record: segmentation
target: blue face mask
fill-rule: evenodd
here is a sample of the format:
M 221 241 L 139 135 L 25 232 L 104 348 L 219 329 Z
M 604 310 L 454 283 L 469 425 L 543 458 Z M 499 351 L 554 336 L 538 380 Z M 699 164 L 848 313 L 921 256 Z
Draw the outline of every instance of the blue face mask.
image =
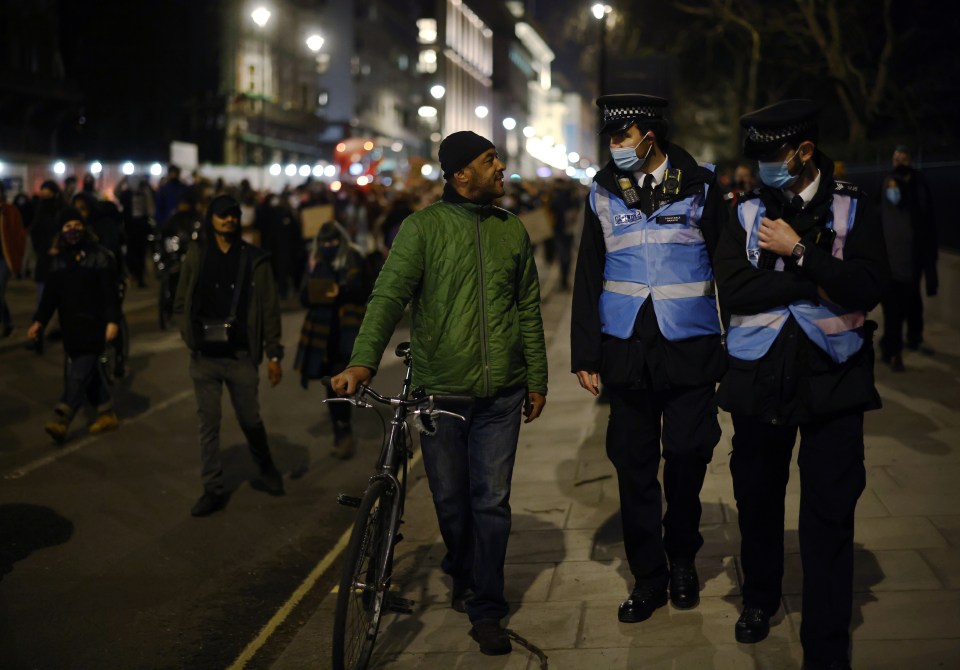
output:
M 627 171 L 634 171 L 640 169 L 650 155 L 653 147 L 652 141 L 648 150 L 645 156 L 641 158 L 637 155 L 636 151 L 638 145 L 631 147 L 627 147 L 611 148 L 611 154 L 615 163 L 620 170 Z M 645 135 L 641 142 L 649 136 Z
M 886 197 L 889 202 L 894 206 L 898 205 L 901 199 L 901 193 L 899 187 L 887 187 L 886 190 Z
M 789 169 L 789 162 L 799 153 L 799 149 L 789 158 L 785 161 L 781 162 L 758 162 L 758 166 L 759 178 L 762 183 L 772 188 L 783 189 L 788 187 L 799 177 L 799 173 L 796 175 L 791 175 Z

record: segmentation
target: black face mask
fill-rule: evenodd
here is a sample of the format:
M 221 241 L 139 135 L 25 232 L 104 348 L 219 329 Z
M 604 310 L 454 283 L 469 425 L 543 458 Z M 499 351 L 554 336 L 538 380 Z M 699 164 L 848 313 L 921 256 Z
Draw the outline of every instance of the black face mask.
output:
M 83 241 L 85 232 L 84 230 L 70 229 L 61 233 L 61 236 L 68 246 L 76 246 Z

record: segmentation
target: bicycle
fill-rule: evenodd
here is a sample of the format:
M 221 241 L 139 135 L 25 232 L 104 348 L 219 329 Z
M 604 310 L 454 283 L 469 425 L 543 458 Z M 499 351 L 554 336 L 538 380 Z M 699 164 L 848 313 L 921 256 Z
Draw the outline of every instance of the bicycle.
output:
M 384 609 L 407 614 L 411 612 L 414 602 L 390 593 L 395 544 L 403 538 L 398 529 L 402 523 L 409 459 L 413 456 L 407 419 L 412 416 L 417 420 L 419 429 L 428 433 L 434 430 L 432 422 L 441 415 L 465 420 L 463 416 L 434 407 L 437 400 L 455 403 L 471 402 L 472 398 L 448 395 L 426 395 L 422 388 L 412 389 L 412 360 L 409 343 L 403 342 L 397 348 L 394 354 L 403 359 L 406 369 L 401 393 L 397 396 L 382 396 L 368 386 L 361 386 L 353 398 L 331 398 L 323 402 L 348 402 L 358 407 L 372 409 L 368 399 L 395 409 L 388 430 L 384 427 L 385 437 L 373 475 L 361 499 L 340 493 L 338 504 L 356 508 L 357 515 L 345 555 L 334 617 L 333 642 L 333 670 L 364 670 L 369 663 Z M 323 384 L 329 385 L 328 377 Z

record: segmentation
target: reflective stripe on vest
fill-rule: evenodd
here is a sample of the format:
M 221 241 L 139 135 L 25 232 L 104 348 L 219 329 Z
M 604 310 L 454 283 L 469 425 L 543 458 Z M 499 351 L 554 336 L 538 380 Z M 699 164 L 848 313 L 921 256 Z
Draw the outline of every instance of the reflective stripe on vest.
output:
M 842 363 L 859 351 L 863 344 L 862 326 L 865 320 L 865 313 L 861 311 L 848 312 L 838 305 L 824 301 L 819 304 L 806 300 L 801 300 L 784 307 L 774 308 L 762 313 L 750 315 L 732 315 L 726 340 L 728 351 L 732 356 L 744 360 L 757 360 L 766 354 L 779 334 L 788 316 L 792 314 L 807 337 L 838 363 Z M 856 200 L 846 195 L 834 195 L 831 205 L 831 218 L 826 227 L 833 229 L 836 235 L 831 254 L 842 261 L 845 243 L 856 216 Z M 767 211 L 761 200 L 755 198 L 742 202 L 738 207 L 739 222 L 746 232 L 746 256 L 754 267 L 758 266 L 759 254 L 758 231 L 760 222 Z M 783 259 L 779 258 L 774 271 L 782 271 L 784 267 Z
M 654 310 L 660 330 L 668 340 L 677 341 L 720 333 L 712 269 L 702 232 L 699 227 L 707 191 L 664 205 L 648 217 L 639 210 L 628 207 L 619 195 L 610 192 L 594 182 L 591 188 L 589 202 L 602 227 L 606 252 L 603 289 L 599 306 L 602 333 L 623 339 L 631 337 L 639 310 L 648 297 L 652 297 Z

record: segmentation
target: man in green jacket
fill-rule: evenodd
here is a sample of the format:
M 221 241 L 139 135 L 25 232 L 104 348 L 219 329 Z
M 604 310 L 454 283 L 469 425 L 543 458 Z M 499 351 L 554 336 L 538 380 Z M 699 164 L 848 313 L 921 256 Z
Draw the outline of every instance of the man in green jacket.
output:
M 240 425 L 261 475 L 260 488 L 273 495 L 284 494 L 282 478 L 271 457 L 265 428 L 260 413 L 258 392 L 259 380 L 258 367 L 265 353 L 269 357 L 268 378 L 273 387 L 282 379 L 281 360 L 283 353 L 278 292 L 269 263 L 269 254 L 240 240 L 240 204 L 230 196 L 220 195 L 212 201 L 205 216 L 203 242 L 190 247 L 183 261 L 173 311 L 181 316 L 182 336 L 191 352 L 190 372 L 194 385 L 200 424 L 201 457 L 204 493 L 191 510 L 193 516 L 202 517 L 222 509 L 230 496 L 224 488 L 222 462 L 219 451 L 222 388 L 226 385 Z
M 546 402 L 547 368 L 537 273 L 531 243 L 519 218 L 491 203 L 503 195 L 503 163 L 490 141 L 468 130 L 450 134 L 440 145 L 439 157 L 446 184 L 442 200 L 408 217 L 402 225 L 372 293 L 348 368 L 331 381 L 335 391 L 349 396 L 374 376 L 385 348 L 408 303 L 412 303 L 411 339 L 414 385 L 422 385 L 428 393 L 467 394 L 476 398 L 464 413 L 467 422 L 440 420 L 435 434 L 421 436 L 424 463 L 446 549 L 443 568 L 453 579 L 452 607 L 469 615 L 473 635 L 483 653 L 491 655 L 510 653 L 511 644 L 499 621 L 509 612 L 504 597 L 503 569 L 511 521 L 509 498 L 522 409 L 528 423 L 539 416 Z

